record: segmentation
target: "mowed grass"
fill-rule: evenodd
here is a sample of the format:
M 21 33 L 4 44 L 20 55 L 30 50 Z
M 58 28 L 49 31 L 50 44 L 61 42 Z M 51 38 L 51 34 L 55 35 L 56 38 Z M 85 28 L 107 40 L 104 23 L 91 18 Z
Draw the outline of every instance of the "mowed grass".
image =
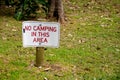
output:
M 41 68 L 34 67 L 35 61 L 35 48 L 24 48 L 22 45 L 22 21 L 16 21 L 10 14 L 10 13 L 9 9 L 1 10 L 0 17 L 0 80 L 119 80 L 120 78 L 120 7 L 120 1 L 118 0 L 114 0 L 108 1 L 110 0 L 99 1 L 89 0 L 83 1 L 75 0 L 65 1 L 64 5 L 66 20 L 65 24 L 62 24 L 60 29 L 60 47 L 58 48 L 47 48 L 47 50 L 45 50 L 44 62 L 44 66 Z

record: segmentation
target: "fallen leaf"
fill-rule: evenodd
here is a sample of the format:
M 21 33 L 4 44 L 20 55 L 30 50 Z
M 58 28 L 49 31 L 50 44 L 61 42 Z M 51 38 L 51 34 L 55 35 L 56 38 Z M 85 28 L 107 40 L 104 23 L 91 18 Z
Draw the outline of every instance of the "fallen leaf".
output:
M 56 73 L 55 76 L 62 77 L 64 75 L 61 73 Z
M 6 37 L 2 37 L 3 40 L 7 40 L 7 38 Z
M 13 32 L 14 30 L 14 32 L 18 30 L 14 29 L 12 29 Z
M 72 37 L 73 35 L 72 34 L 68 34 L 68 37 Z
M 48 80 L 48 78 L 44 77 L 44 80 Z
M 47 68 L 45 68 L 44 71 L 48 71 L 52 68 L 49 67 Z

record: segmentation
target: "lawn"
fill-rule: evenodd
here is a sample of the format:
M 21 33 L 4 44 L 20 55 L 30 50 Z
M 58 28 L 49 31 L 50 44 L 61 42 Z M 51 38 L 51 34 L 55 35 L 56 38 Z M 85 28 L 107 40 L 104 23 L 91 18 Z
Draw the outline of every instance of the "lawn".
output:
M 45 50 L 45 56 L 44 65 L 42 68 L 38 68 L 34 66 L 35 62 L 35 52 L 36 54 L 35 48 L 24 48 L 22 45 L 22 22 L 24 21 L 17 21 L 13 18 L 11 9 L 13 10 L 13 8 L 11 8 L 0 7 L 0 80 L 120 80 L 120 1 L 118 0 L 104 0 L 100 1 L 96 0 L 87 0 L 83 1 L 75 0 L 64 0 L 65 19 L 66 19 L 65 23 L 61 24 L 60 31 L 60 47 L 58 48 L 47 48 L 47 50 Z M 39 18 L 43 18 L 43 16 L 39 16 Z M 40 14 L 44 15 L 41 12 Z

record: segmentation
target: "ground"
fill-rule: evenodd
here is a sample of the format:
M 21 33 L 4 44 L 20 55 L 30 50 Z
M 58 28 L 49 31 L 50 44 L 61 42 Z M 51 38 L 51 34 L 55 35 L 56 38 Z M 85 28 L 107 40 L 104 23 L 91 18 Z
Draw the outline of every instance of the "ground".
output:
M 100 1 L 94 0 L 87 0 L 83 1 L 75 0 L 64 0 L 65 20 L 66 20 L 64 24 L 61 24 L 60 31 L 60 47 L 58 48 L 47 48 L 47 50 L 45 50 L 44 62 L 44 66 L 41 68 L 34 67 L 35 59 L 35 48 L 24 48 L 22 45 L 22 22 L 24 21 L 17 21 L 13 18 L 13 14 L 14 8 L 6 8 L 5 6 L 1 6 L 0 9 L 0 80 L 30 80 L 28 79 L 35 80 L 119 80 L 120 78 L 120 7 L 120 1 L 118 0 L 104 0 Z M 41 19 L 44 20 L 43 13 L 40 13 L 39 20 Z

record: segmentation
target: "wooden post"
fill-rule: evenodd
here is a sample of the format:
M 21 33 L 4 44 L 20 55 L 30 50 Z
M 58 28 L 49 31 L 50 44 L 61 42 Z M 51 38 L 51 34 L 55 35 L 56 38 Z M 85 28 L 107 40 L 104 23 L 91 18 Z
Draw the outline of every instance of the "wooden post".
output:
M 42 67 L 44 62 L 44 47 L 36 47 L 36 62 L 35 66 L 38 67 Z

